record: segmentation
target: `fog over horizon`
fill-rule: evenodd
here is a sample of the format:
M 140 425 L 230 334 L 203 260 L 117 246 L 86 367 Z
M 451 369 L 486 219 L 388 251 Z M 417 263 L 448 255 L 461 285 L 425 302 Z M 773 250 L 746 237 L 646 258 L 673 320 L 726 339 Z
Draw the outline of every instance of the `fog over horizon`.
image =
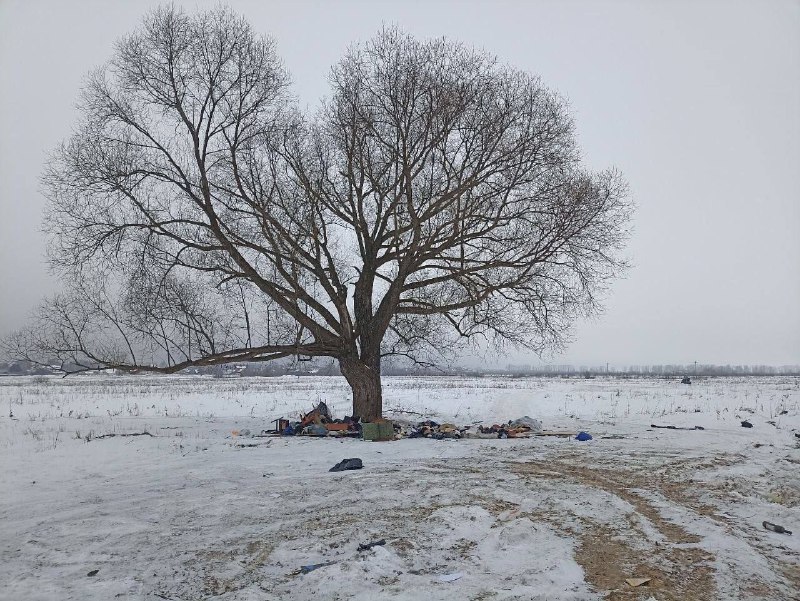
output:
M 444 2 L 250 2 L 233 0 L 224 3 L 246 17 L 256 32 L 273 37 L 292 78 L 301 106 L 311 112 L 327 92 L 327 73 L 350 44 L 368 39 L 384 25 L 395 25 L 420 38 L 446 37 L 495 53 L 500 61 L 541 76 L 543 83 L 569 100 L 586 165 L 593 170 L 616 167 L 627 178 L 637 209 L 627 253 L 633 265 L 626 277 L 613 284 L 601 316 L 575 326 L 572 345 L 546 362 L 577 365 L 712 364 L 800 365 L 800 2 L 791 0 L 768 2 L 707 1 L 693 2 Z M 39 181 L 47 156 L 71 132 L 79 117 L 75 105 L 85 75 L 111 57 L 115 40 L 138 27 L 143 15 L 161 2 L 81 0 L 76 2 L 0 0 L 0 337 L 21 326 L 42 297 L 57 290 L 57 278 L 47 272 L 41 224 L 43 204 Z M 540 363 L 534 356 L 510 349 L 506 356 L 490 353 L 480 360 L 492 365 Z M 174 2 L 189 11 L 217 6 L 213 1 Z M 467 365 L 480 361 L 466 353 Z

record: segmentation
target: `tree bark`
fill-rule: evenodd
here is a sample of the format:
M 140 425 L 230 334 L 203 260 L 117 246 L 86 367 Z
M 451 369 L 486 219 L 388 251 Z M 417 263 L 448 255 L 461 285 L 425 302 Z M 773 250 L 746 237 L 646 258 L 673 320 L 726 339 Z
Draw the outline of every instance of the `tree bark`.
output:
M 366 360 L 355 358 L 343 358 L 339 359 L 340 368 L 342 373 L 351 387 L 353 394 L 353 413 L 364 421 L 369 421 L 382 417 L 382 403 L 380 357 Z

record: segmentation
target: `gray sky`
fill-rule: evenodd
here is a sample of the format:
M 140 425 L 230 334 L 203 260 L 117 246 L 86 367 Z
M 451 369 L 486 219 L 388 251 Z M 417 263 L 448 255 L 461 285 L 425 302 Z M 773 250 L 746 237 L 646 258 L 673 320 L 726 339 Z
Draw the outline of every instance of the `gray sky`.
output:
M 554 361 L 575 364 L 728 363 L 800 364 L 800 0 L 647 2 L 636 1 L 464 2 L 424 1 L 281 2 L 231 1 L 229 5 L 247 17 L 257 31 L 274 36 L 303 103 L 312 106 L 327 92 L 327 71 L 351 42 L 371 37 L 384 23 L 396 24 L 418 37 L 446 36 L 488 50 L 515 67 L 541 75 L 545 83 L 570 99 L 587 164 L 596 169 L 614 165 L 626 175 L 638 208 L 629 253 L 635 265 L 625 280 L 617 282 L 600 319 L 578 325 L 574 344 Z M 44 243 L 39 232 L 42 206 L 38 180 L 47 153 L 69 133 L 77 117 L 74 105 L 85 73 L 111 57 L 113 41 L 136 26 L 143 13 L 158 2 L 121 0 L 0 0 L 0 336 L 21 325 L 37 300 L 57 287 L 44 262 Z M 212 6 L 215 2 L 175 2 L 189 9 Z

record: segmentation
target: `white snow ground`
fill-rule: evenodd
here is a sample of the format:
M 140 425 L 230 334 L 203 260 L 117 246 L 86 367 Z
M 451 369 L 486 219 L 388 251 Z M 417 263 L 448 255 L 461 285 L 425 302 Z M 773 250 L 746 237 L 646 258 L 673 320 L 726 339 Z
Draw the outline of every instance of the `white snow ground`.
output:
M 588 442 L 557 438 L 441 441 L 417 439 L 386 443 L 310 438 L 249 438 L 231 435 L 233 430 L 259 431 L 324 399 L 339 417 L 350 411 L 346 382 L 336 378 L 75 377 L 71 378 L 0 378 L 0 598 L 9 600 L 208 599 L 233 600 L 322 599 L 567 599 L 800 599 L 800 429 L 800 378 L 721 378 L 696 381 L 692 386 L 656 379 L 385 378 L 385 405 L 390 415 L 418 420 L 425 417 L 462 424 L 503 421 L 527 415 L 543 420 L 546 430 L 586 430 L 596 438 Z M 360 457 L 366 466 L 360 471 L 329 473 L 328 468 L 345 457 Z M 795 531 L 790 537 L 762 529 L 764 519 Z M 700 431 L 650 429 L 650 423 L 705 427 Z M 624 582 L 627 577 L 651 577 L 651 583 L 635 589 Z M 296 573 L 302 565 L 334 562 L 304 575 Z M 357 545 L 380 539 L 387 543 L 359 553 Z M 154 436 L 96 438 L 101 435 L 146 432 Z M 749 418 L 754 428 L 741 428 L 740 420 Z

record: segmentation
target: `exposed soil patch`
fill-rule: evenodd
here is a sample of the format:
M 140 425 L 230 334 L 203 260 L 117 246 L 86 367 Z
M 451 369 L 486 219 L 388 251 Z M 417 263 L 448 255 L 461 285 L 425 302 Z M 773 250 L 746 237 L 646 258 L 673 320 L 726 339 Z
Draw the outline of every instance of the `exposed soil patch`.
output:
M 523 476 L 570 482 L 603 491 L 625 501 L 635 509 L 624 529 L 573 515 L 568 518 L 582 526 L 572 534 L 580 541 L 576 549 L 576 560 L 585 570 L 587 581 L 610 599 L 639 599 L 644 590 L 627 586 L 623 581 L 629 577 L 648 577 L 652 579 L 645 587 L 659 599 L 710 599 L 719 597 L 715 588 L 714 555 L 698 546 L 702 539 L 679 524 L 666 518 L 652 499 L 657 497 L 690 517 L 709 518 L 728 531 L 742 531 L 742 525 L 719 513 L 717 508 L 699 500 L 715 490 L 688 476 L 704 469 L 734 464 L 742 458 L 737 456 L 670 460 L 664 466 L 621 469 L 616 466 L 589 466 L 581 455 L 562 456 L 557 459 L 510 464 L 510 470 Z M 740 591 L 747 598 L 768 598 L 780 594 L 770 582 L 759 579 L 749 579 L 741 585 Z M 778 573 L 782 573 L 788 582 L 797 585 L 800 574 L 796 569 L 782 562 L 772 553 L 764 552 L 764 558 L 772 558 Z M 637 516 L 645 519 L 664 539 L 660 543 L 649 538 Z M 539 517 L 563 528 L 564 515 L 549 516 L 545 513 Z M 763 545 L 763 541 L 753 540 L 750 533 L 741 532 L 740 536 L 749 540 L 754 552 Z
M 511 470 L 523 475 L 568 480 L 605 491 L 624 500 L 634 507 L 636 512 L 647 519 L 668 542 L 662 544 L 650 542 L 635 520 L 629 520 L 629 527 L 622 531 L 594 521 L 572 517 L 572 521 L 579 520 L 582 526 L 577 536 L 580 540 L 575 557 L 586 573 L 586 578 L 598 591 L 605 592 L 608 599 L 639 599 L 644 589 L 655 594 L 659 600 L 705 600 L 715 598 L 714 574 L 711 566 L 714 556 L 692 545 L 700 541 L 700 537 L 688 532 L 679 525 L 664 519 L 656 508 L 634 491 L 652 489 L 652 483 L 645 482 L 640 475 L 626 471 L 612 471 L 557 460 L 544 462 L 532 462 L 513 466 Z M 645 588 L 630 587 L 624 580 L 630 577 L 652 578 Z M 539 517 L 560 523 L 565 522 L 563 517 L 545 515 Z M 647 551 L 643 553 L 642 545 L 649 545 Z
M 616 469 L 612 471 L 605 469 L 576 464 L 560 460 L 550 460 L 544 463 L 535 462 L 522 464 L 512 467 L 512 471 L 523 474 L 549 478 L 573 480 L 581 484 L 606 491 L 633 505 L 637 512 L 647 518 L 671 542 L 681 544 L 696 543 L 700 541 L 700 537 L 689 533 L 680 526 L 663 518 L 656 508 L 634 491 L 638 489 L 643 490 L 655 490 L 662 494 L 676 485 L 662 480 L 655 487 L 653 481 L 643 477 L 641 473 Z M 663 494 L 667 498 L 674 499 L 677 495 L 673 494 Z
M 588 581 L 599 591 L 607 591 L 606 598 L 610 600 L 640 599 L 644 591 L 663 601 L 696 600 L 706 600 L 714 598 L 713 572 L 708 563 L 713 558 L 702 550 L 694 548 L 677 548 L 663 545 L 655 547 L 647 554 L 631 547 L 627 539 L 632 533 L 622 534 L 598 523 L 587 524 L 587 529 L 580 537 L 580 542 L 575 555 L 577 562 L 583 567 Z M 652 578 L 646 585 L 634 588 L 625 583 L 625 579 L 632 577 Z

